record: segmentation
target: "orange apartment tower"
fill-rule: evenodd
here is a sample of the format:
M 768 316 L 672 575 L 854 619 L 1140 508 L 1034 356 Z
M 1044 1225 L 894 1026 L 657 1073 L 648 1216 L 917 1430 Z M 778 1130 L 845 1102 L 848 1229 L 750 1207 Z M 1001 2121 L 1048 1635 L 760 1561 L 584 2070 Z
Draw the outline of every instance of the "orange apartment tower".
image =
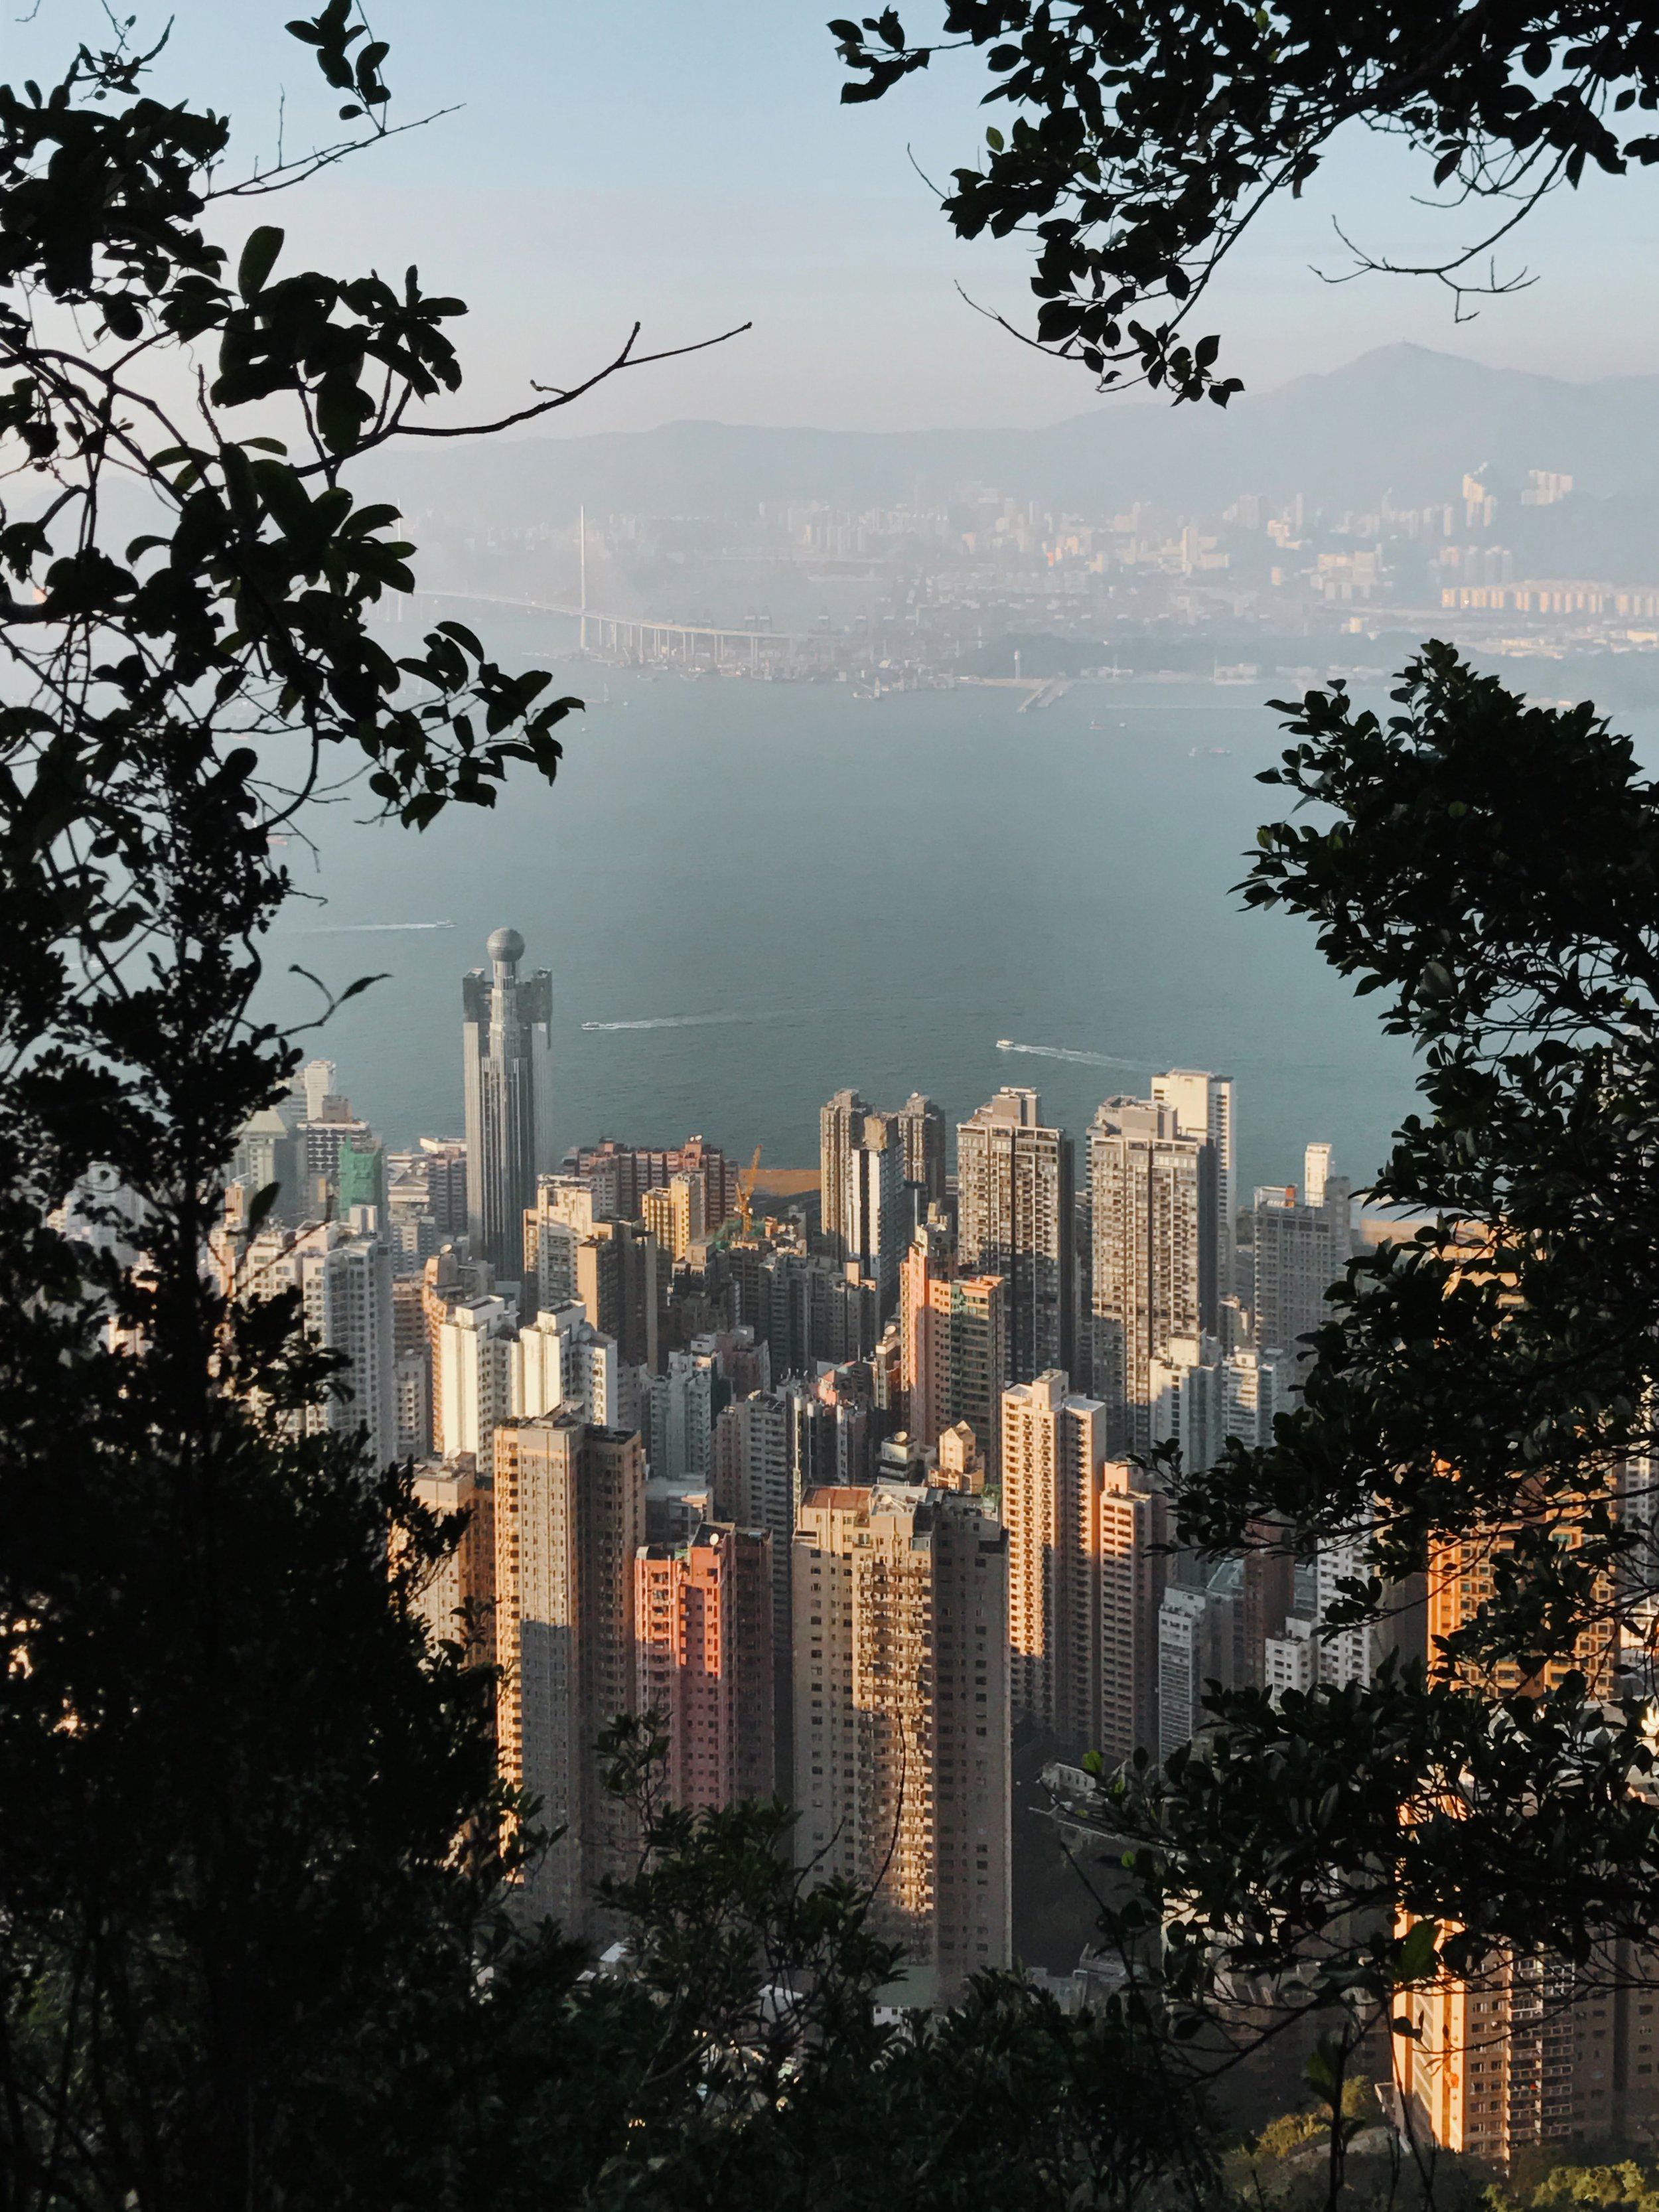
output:
M 660 1716 L 669 1746 L 665 1784 L 671 1801 L 690 1809 L 707 1809 L 772 1795 L 775 1778 L 772 1538 L 769 1532 L 705 1521 L 686 1545 L 641 1547 L 635 1559 L 635 1633 L 638 1711 Z
M 1613 1942 L 1582 1966 L 1534 1948 L 1511 1947 L 1496 1956 L 1477 1979 L 1443 1979 L 1410 1995 L 1417 2039 L 1395 2038 L 1401 2092 L 1412 2102 L 1416 2124 L 1439 2147 L 1505 2164 L 1527 2146 L 1559 2146 L 1572 2138 L 1652 2146 L 1659 2134 L 1659 1961 Z M 1550 1661 L 1542 1677 L 1526 1680 L 1512 1661 L 1488 1671 L 1445 1659 L 1443 1640 L 1468 1625 L 1493 1591 L 1495 1563 L 1509 1539 L 1499 1527 L 1437 1547 L 1427 1571 L 1427 1626 L 1430 1662 L 1466 1685 L 1509 1697 L 1553 1690 L 1571 1670 L 1584 1672 L 1595 1698 L 1615 1694 L 1616 1633 L 1610 1622 L 1587 1633 L 1571 1656 Z
M 794 1799 L 797 1862 L 818 1879 L 841 1875 L 874 1891 L 876 1924 L 905 1948 L 916 2002 L 952 2003 L 974 1972 L 1010 1964 L 1012 1954 L 1006 1534 L 972 1496 L 919 1485 L 886 1484 L 812 1488 L 803 1498 L 793 1551 Z
M 1053 1370 L 1002 1395 L 1002 1516 L 1009 1536 L 1011 1642 L 1013 1713 L 1078 1750 L 1098 1750 L 1111 1767 L 1158 1742 L 1158 1643 L 1159 1604 L 1170 1572 L 1168 1504 L 1131 1466 L 1106 1457 L 1109 1412 L 1103 1401 L 1069 1392 L 1065 1374 Z

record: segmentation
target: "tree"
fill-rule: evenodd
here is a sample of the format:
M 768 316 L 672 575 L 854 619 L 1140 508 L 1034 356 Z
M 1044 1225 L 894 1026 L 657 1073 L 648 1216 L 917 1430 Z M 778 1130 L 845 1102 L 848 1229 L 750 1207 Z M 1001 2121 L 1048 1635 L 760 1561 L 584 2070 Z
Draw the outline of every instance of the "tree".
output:
M 1371 1687 L 1212 1696 L 1213 1728 L 1162 1772 L 1126 1779 L 1121 1801 L 1158 1913 L 1176 1909 L 1171 1982 L 1196 1996 L 1218 1953 L 1237 1970 L 1300 1976 L 1304 2002 L 1389 2004 L 1397 1989 L 1541 1946 L 1595 1975 L 1652 1970 L 1609 1958 L 1611 1944 L 1659 1942 L 1659 1835 L 1650 1717 L 1658 1576 L 1651 1514 L 1659 1291 L 1653 1176 L 1659 1139 L 1658 789 L 1593 708 L 1536 709 L 1434 643 L 1406 672 L 1386 722 L 1335 688 L 1291 708 L 1294 744 L 1267 776 L 1321 816 L 1264 828 L 1245 899 L 1312 917 L 1326 957 L 1362 992 L 1384 994 L 1385 1024 L 1419 1047 L 1426 1114 L 1407 1120 L 1373 1189 L 1431 1223 L 1350 1265 L 1321 1329 L 1302 1407 L 1276 1421 L 1273 1445 L 1181 1474 L 1182 1532 L 1208 1548 L 1244 1547 L 1265 1523 L 1304 1556 L 1322 1542 L 1352 1542 L 1365 1562 L 1331 1615 L 1332 1626 L 1386 1626 L 1414 1577 L 1468 1585 L 1462 1620 L 1421 1666 L 1386 1663 Z
M 1171 9 L 1146 0 L 946 0 L 941 41 L 911 43 L 896 9 L 830 25 L 852 72 L 843 100 L 876 100 L 951 47 L 983 48 L 994 83 L 985 100 L 1012 110 L 1007 128 L 991 126 L 981 164 L 957 169 L 943 206 L 961 236 L 1029 232 L 1036 240 L 1035 343 L 1084 366 L 1106 386 L 1133 372 L 1180 399 L 1229 400 L 1240 381 L 1218 375 L 1218 336 L 1190 336 L 1195 313 L 1217 271 L 1268 204 L 1308 187 L 1337 133 L 1354 124 L 1404 140 L 1453 207 L 1474 206 L 1479 235 L 1441 259 L 1409 269 L 1358 254 L 1358 264 L 1431 276 L 1449 286 L 1456 301 L 1528 281 L 1498 276 L 1490 256 L 1550 190 L 1659 161 L 1659 137 L 1645 120 L 1659 105 L 1659 26 L 1649 14 L 1597 0 L 1515 8 L 1443 0 L 1379 0 L 1334 10 L 1313 0 L 1199 0 Z
M 300 1056 L 257 1012 L 263 942 L 289 887 L 272 837 L 329 774 L 361 776 L 389 813 L 420 828 L 447 804 L 487 805 L 512 763 L 552 776 L 573 699 L 556 697 L 547 672 L 504 667 L 460 624 L 439 623 L 400 660 L 374 632 L 376 605 L 414 581 L 393 508 L 356 504 L 346 479 L 362 456 L 400 437 L 468 434 L 425 413 L 462 378 L 448 331 L 463 305 L 404 281 L 280 270 L 282 231 L 255 227 L 232 278 L 206 220 L 294 185 L 389 132 L 386 50 L 340 0 L 291 27 L 337 94 L 346 134 L 276 168 L 231 173 L 225 118 L 145 89 L 161 49 L 82 49 L 56 87 L 0 88 L 0 2184 L 7 2206 L 172 2207 L 337 2201 L 349 2170 L 364 2198 L 392 2194 L 423 2051 L 463 2063 L 514 2011 L 556 2083 L 566 2146 L 617 2140 L 629 2073 L 611 2056 L 584 2101 L 581 2065 L 549 2057 L 605 2038 L 603 2007 L 571 2028 L 562 2008 L 583 1962 L 553 1931 L 511 1942 L 501 1907 L 524 1818 L 497 1787 L 485 1723 L 492 1684 L 458 1649 L 430 1649 L 413 1607 L 421 1577 L 454 1537 L 414 1504 L 406 1473 L 365 1465 L 359 1443 L 295 1433 L 292 1417 L 345 1380 L 301 1337 L 291 1303 L 246 1309 L 206 1255 L 222 1231 L 226 1166 L 240 1126 L 283 1090 Z M 635 337 L 581 386 L 544 392 L 510 421 L 540 415 L 641 361 Z

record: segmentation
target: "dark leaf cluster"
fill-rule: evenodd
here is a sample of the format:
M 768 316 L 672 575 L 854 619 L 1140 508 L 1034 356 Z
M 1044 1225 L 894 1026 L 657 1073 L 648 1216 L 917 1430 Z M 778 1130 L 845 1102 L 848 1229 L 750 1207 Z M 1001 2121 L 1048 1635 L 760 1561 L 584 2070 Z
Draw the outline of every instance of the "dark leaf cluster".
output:
M 896 11 L 830 25 L 851 76 L 843 100 L 872 100 L 951 47 L 980 49 L 994 84 L 985 99 L 1011 110 L 1006 125 L 989 128 L 981 163 L 957 170 L 944 209 L 961 236 L 1029 234 L 1035 242 L 1036 343 L 1084 364 L 1106 386 L 1133 373 L 1178 400 L 1228 401 L 1239 381 L 1217 374 L 1218 336 L 1193 334 L 1193 315 L 1218 269 L 1262 210 L 1279 195 L 1300 196 L 1317 173 L 1336 133 L 1352 122 L 1402 138 L 1431 171 L 1433 188 L 1491 206 L 1484 236 L 1432 268 L 1462 298 L 1483 288 L 1472 269 L 1551 187 L 1659 160 L 1650 116 L 1659 105 L 1659 24 L 1639 12 L 1601 3 L 1496 8 L 1449 0 L 1376 0 L 1334 9 L 1310 0 L 1202 0 L 1174 7 L 1108 0 L 948 0 L 939 43 L 911 43 Z

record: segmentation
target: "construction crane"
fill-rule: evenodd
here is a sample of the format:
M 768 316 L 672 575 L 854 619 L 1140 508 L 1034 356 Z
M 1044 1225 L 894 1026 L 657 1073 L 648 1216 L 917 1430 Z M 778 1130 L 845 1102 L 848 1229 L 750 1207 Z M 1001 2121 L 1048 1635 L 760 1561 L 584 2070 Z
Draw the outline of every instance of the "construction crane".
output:
M 745 1241 L 750 1237 L 753 1195 L 763 1147 L 758 1143 L 755 1148 L 748 1170 L 739 1176 L 738 1190 L 738 1206 L 742 1224 L 742 1236 Z

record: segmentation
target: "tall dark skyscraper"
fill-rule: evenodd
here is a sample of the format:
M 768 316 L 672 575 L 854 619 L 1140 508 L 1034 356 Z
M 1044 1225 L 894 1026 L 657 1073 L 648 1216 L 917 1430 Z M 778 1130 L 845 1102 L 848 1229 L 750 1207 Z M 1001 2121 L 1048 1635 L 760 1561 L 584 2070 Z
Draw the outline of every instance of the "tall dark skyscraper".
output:
M 551 978 L 544 969 L 519 975 L 525 940 L 509 927 L 494 932 L 487 944 L 491 969 L 473 970 L 463 978 L 465 1103 L 469 1232 L 474 1257 L 489 1261 L 500 1281 L 517 1283 L 523 1274 L 523 1215 L 536 1204 L 538 1176 L 554 1170 L 550 1036 Z

